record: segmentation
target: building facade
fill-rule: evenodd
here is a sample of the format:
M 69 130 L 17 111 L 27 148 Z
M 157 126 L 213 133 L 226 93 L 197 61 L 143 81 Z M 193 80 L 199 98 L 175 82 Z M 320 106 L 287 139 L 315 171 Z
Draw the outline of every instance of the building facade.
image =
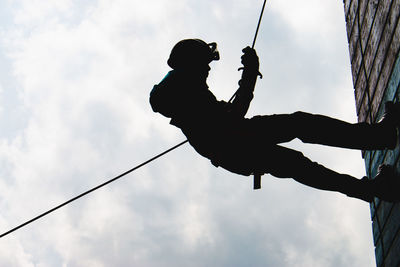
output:
M 344 6 L 353 82 L 358 121 L 377 122 L 383 115 L 385 101 L 400 101 L 400 58 L 399 54 L 400 42 L 400 0 L 344 0 Z M 371 206 L 371 213 L 374 243 L 375 247 L 376 263 L 378 267 L 383 266 L 387 267 L 400 267 L 400 204 L 391 204 L 375 198 Z M 372 151 L 364 151 L 362 155 L 365 161 L 366 171 L 369 177 L 374 177 L 377 173 L 379 165 L 383 163 L 394 165 L 400 174 L 400 167 L 399 157 L 400 151 L 400 145 L 394 150 Z

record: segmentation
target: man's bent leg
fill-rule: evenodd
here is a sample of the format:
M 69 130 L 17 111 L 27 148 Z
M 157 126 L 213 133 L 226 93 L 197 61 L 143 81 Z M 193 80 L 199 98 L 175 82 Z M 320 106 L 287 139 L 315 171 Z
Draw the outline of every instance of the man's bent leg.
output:
M 262 155 L 257 162 L 258 168 L 276 177 L 283 178 L 292 178 L 303 184 L 317 189 L 340 192 L 349 196 L 361 199 L 368 202 L 372 201 L 372 191 L 371 184 L 365 180 L 361 180 L 345 174 L 341 174 L 327 168 L 317 163 L 312 161 L 306 157 L 300 152 L 287 148 L 279 146 L 272 146 L 268 152 L 268 156 L 263 158 Z M 264 165 L 262 162 L 264 159 Z

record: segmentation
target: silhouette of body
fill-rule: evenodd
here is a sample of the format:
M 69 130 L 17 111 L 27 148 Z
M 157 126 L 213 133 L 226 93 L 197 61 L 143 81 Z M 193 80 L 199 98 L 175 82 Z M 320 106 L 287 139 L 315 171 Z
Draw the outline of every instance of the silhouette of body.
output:
M 177 43 L 172 50 L 168 63 L 173 69 L 159 84 L 155 85 L 150 95 L 150 102 L 154 111 L 172 119 L 171 124 L 181 129 L 191 144 L 198 153 L 207 158 L 215 165 L 235 173 L 248 176 L 253 173 L 268 174 L 281 178 L 292 178 L 301 183 L 318 189 L 335 191 L 370 202 L 376 196 L 387 201 L 395 202 L 400 201 L 398 190 L 400 183 L 390 166 L 382 166 L 380 173 L 373 179 L 357 179 L 349 175 L 338 173 L 310 160 L 300 152 L 278 145 L 298 138 L 303 142 L 353 149 L 370 150 L 393 148 L 397 145 L 397 132 L 400 110 L 399 104 L 388 103 L 385 115 L 381 122 L 375 124 L 361 123 L 352 124 L 325 116 L 299 112 L 291 114 L 280 114 L 259 116 L 244 118 L 252 99 L 259 68 L 258 58 L 255 50 L 248 47 L 243 50 L 242 62 L 244 67 L 238 90 L 232 103 L 217 100 L 208 87 L 206 81 L 210 69 L 209 62 L 220 59 L 215 43 L 208 44 L 198 39 L 186 39 Z

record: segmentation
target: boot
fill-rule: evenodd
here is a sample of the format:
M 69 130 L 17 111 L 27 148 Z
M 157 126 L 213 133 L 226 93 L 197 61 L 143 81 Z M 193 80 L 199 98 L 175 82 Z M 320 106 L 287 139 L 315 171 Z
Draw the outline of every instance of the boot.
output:
M 393 125 L 391 126 L 399 127 L 400 125 L 400 102 L 397 102 L 395 103 L 391 101 L 387 101 L 385 104 L 385 111 L 383 116 L 379 123 L 385 123 Z
M 365 201 L 370 203 L 373 201 L 374 197 L 373 189 L 372 180 L 369 180 L 368 177 L 363 177 L 362 179 L 357 181 L 357 186 L 349 186 L 346 191 L 346 195 L 349 197 L 357 198 Z
M 372 191 L 375 196 L 384 201 L 395 203 L 400 202 L 400 176 L 396 175 L 395 171 L 393 167 L 389 165 L 380 165 L 378 173 L 373 180 L 370 180 L 372 187 Z
M 400 102 L 395 103 L 388 101 L 385 105 L 385 111 L 383 117 L 379 122 L 370 124 L 366 122 L 350 123 L 336 119 L 321 115 L 302 112 L 296 112 L 290 115 L 287 123 L 289 126 L 287 132 L 291 133 L 305 143 L 319 144 L 352 149 L 367 150 L 373 150 L 394 149 L 398 141 L 397 128 L 400 128 Z M 290 137 L 283 141 L 291 141 Z M 286 136 L 284 131 L 280 136 Z
M 394 103 L 391 101 L 387 101 L 385 104 L 385 111 L 383 116 L 379 122 L 377 124 L 378 127 L 383 128 L 385 132 L 391 133 L 391 135 L 386 141 L 388 150 L 389 149 L 394 149 L 396 146 L 398 141 L 397 132 L 396 128 L 400 127 L 400 102 Z M 384 140 L 381 141 L 385 142 Z

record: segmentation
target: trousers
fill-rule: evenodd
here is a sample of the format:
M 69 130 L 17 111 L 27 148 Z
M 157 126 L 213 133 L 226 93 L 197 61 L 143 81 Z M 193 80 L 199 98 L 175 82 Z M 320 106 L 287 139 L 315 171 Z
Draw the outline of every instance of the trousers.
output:
M 357 194 L 352 191 L 359 191 L 360 180 L 350 175 L 338 173 L 310 160 L 301 152 L 279 145 L 297 138 L 306 143 L 318 144 L 343 148 L 365 150 L 373 150 L 384 149 L 391 146 L 397 135 L 396 129 L 388 129 L 379 124 L 359 123 L 350 123 L 326 116 L 300 112 L 289 114 L 281 114 L 258 116 L 249 119 L 245 119 L 229 137 L 222 141 L 217 157 L 216 164 L 232 172 L 244 175 L 249 175 L 255 172 L 263 174 L 268 173 L 279 178 L 292 178 L 301 183 L 318 189 L 341 192 L 348 195 Z

